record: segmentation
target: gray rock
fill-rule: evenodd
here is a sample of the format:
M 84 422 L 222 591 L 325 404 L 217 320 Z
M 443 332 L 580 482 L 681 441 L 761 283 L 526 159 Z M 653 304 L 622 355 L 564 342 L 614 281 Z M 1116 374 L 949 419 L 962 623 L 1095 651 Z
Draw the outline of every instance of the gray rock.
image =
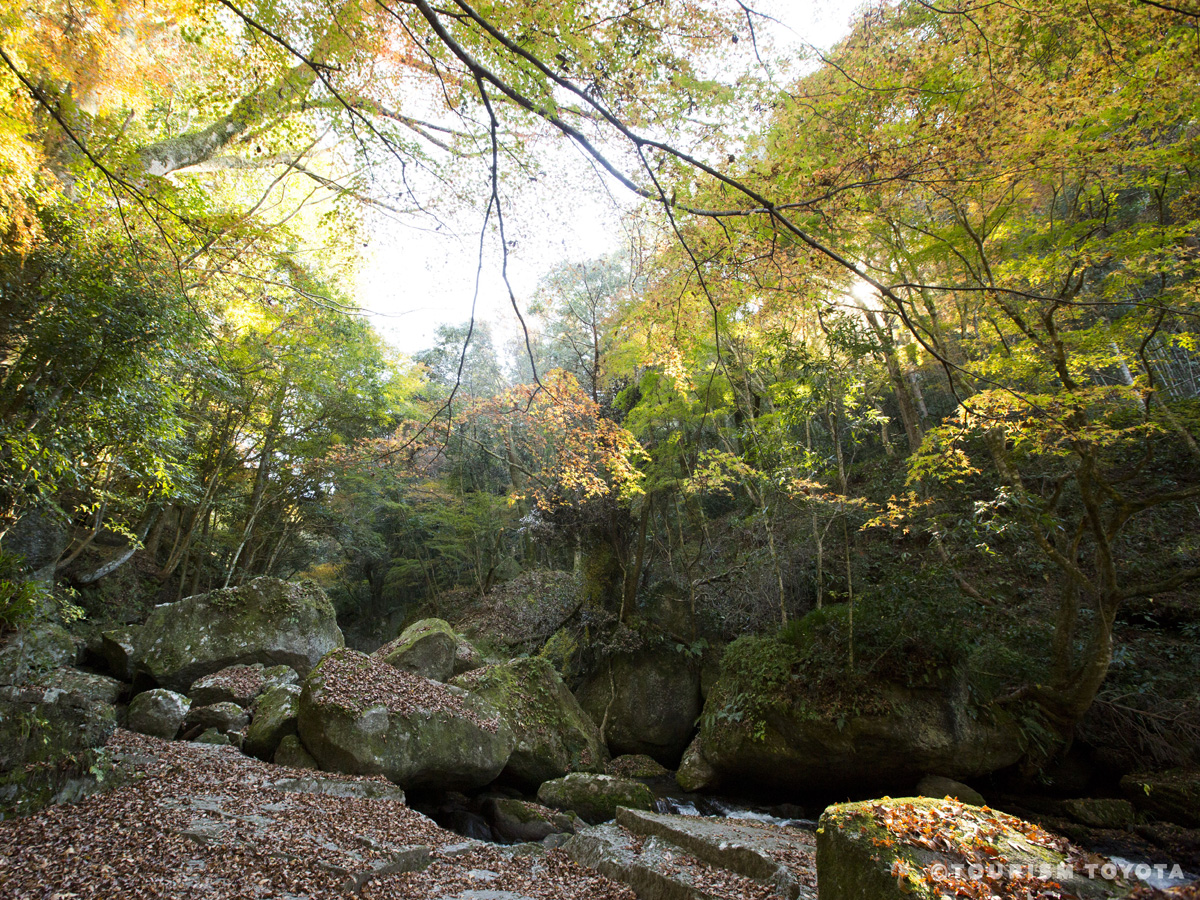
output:
M 304 674 L 326 653 L 344 644 L 332 605 L 319 586 L 312 582 L 290 583 L 262 576 L 236 588 L 220 590 L 155 607 L 137 636 L 138 668 L 164 687 L 185 691 L 199 678 L 236 664 L 286 665 Z
M 283 738 L 287 735 L 297 733 L 297 718 L 301 688 L 291 684 L 283 684 L 270 688 L 259 697 L 253 709 L 253 716 L 246 734 L 243 749 L 247 754 L 268 761 L 272 760 Z
M 1161 772 L 1125 775 L 1121 780 L 1122 791 L 1140 809 L 1160 819 L 1189 827 L 1200 827 L 1200 767 L 1174 769 Z
M 777 895 L 790 899 L 801 894 L 802 886 L 789 867 L 780 863 L 780 859 L 811 859 L 814 852 L 814 840 L 808 832 L 792 832 L 782 829 L 766 830 L 755 825 L 730 819 L 713 819 L 705 817 L 670 815 L 622 808 L 617 811 L 616 822 L 631 832 L 646 837 L 656 836 L 681 848 L 703 862 L 741 875 L 773 888 Z
M 318 769 L 319 767 L 316 761 L 302 745 L 297 735 L 287 734 L 281 740 L 272 760 L 277 765 L 303 769 Z
M 713 900 L 711 868 L 690 863 L 679 847 L 656 836 L 648 838 L 636 837 L 618 825 L 608 824 L 589 828 L 566 841 L 563 848 L 573 860 L 633 889 L 639 900 Z
M 594 722 L 580 706 L 549 661 L 537 656 L 479 668 L 455 679 L 452 684 L 466 689 L 498 709 L 511 727 L 517 743 L 504 770 L 505 776 L 529 789 L 534 789 L 542 783 L 575 771 L 601 772 L 608 757 L 607 749 Z
M 299 737 L 324 770 L 360 774 L 381 774 L 405 788 L 432 787 L 451 790 L 477 788 L 494 780 L 507 763 L 515 742 L 510 728 L 495 707 L 463 690 L 396 669 L 377 656 L 368 656 L 348 649 L 329 654 L 306 679 L 300 699 Z
M 482 810 L 497 837 L 504 841 L 516 843 L 541 841 L 550 835 L 564 833 L 573 834 L 583 822 L 562 812 L 552 810 L 534 803 L 517 799 L 492 797 L 483 802 Z
M 824 790 L 886 790 L 897 784 L 914 784 L 928 772 L 937 772 L 949 778 L 967 779 L 994 772 L 1015 763 L 1022 754 L 1022 735 L 1015 721 L 1000 709 L 989 716 L 972 715 L 966 696 L 940 690 L 917 690 L 881 684 L 889 699 L 884 712 L 845 717 L 815 715 L 801 694 L 789 702 L 767 705 L 761 721 L 736 723 L 721 715 L 739 704 L 738 686 L 727 683 L 724 675 L 707 700 L 699 736 L 677 772 L 677 781 L 688 790 L 712 789 L 722 783 L 772 786 L 798 792 Z
M 132 682 L 136 671 L 135 629 L 127 627 L 105 630 L 100 636 L 100 654 L 110 673 L 121 681 Z
M 543 783 L 536 794 L 539 803 L 557 810 L 574 812 L 587 823 L 596 824 L 614 819 L 619 807 L 647 810 L 653 810 L 656 800 L 649 788 L 640 782 L 599 774 L 573 773 L 564 777 Z
M 916 795 L 929 798 L 940 799 L 950 797 L 970 805 L 979 806 L 985 805 L 985 801 L 982 795 L 968 786 L 958 781 L 938 775 L 926 775 L 917 784 Z
M 80 642 L 60 625 L 47 621 L 40 621 L 26 628 L 10 634 L 0 647 L 0 684 L 16 685 L 30 683 L 51 670 L 72 666 L 78 662 Z
M 214 729 L 223 734 L 233 731 L 240 731 L 246 728 L 250 721 L 250 716 L 243 708 L 234 703 L 224 702 L 202 706 L 197 706 L 193 703 L 184 720 L 184 730 L 189 732 L 198 728 L 202 730 Z
M 130 703 L 128 715 L 128 726 L 131 730 L 144 734 L 169 740 L 174 739 L 179 732 L 192 702 L 184 695 L 165 689 L 154 689 L 136 695 Z
M 1135 814 L 1134 807 L 1128 800 L 1111 798 L 1078 798 L 1063 801 L 1061 807 L 1068 817 L 1079 823 L 1093 828 L 1110 829 L 1126 828 L 1134 824 Z
M 695 722 L 701 711 L 699 667 L 676 651 L 665 647 L 613 656 L 582 684 L 577 693 L 581 706 L 598 723 L 607 722 L 603 736 L 613 754 L 646 754 L 669 767 L 676 766 L 695 732 Z
M 455 635 L 456 645 L 453 670 L 455 676 L 483 667 L 486 663 L 482 655 L 471 642 L 461 635 Z
M 399 637 L 375 651 L 374 655 L 399 669 L 417 674 L 438 682 L 447 682 L 454 673 L 459 638 L 445 620 L 429 618 L 417 622 L 405 629 Z
M 195 743 L 218 745 L 230 745 L 231 743 L 229 736 L 215 728 L 209 728 L 195 738 Z
M 273 782 L 272 787 L 282 792 L 313 794 L 326 796 L 388 801 L 403 804 L 407 801 L 403 790 L 396 786 L 385 782 L 349 779 L 319 775 L 308 775 L 303 777 L 283 779 Z

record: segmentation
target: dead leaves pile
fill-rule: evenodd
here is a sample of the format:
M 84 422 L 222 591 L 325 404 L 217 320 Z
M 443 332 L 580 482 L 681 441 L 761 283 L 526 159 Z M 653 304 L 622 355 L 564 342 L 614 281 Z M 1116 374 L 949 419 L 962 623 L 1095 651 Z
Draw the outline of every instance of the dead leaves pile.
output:
M 53 807 L 29 817 L 0 822 L 0 900 L 110 900 L 194 897 L 209 900 L 323 900 L 348 897 L 347 872 L 364 872 L 392 858 L 396 848 L 428 846 L 435 863 L 425 872 L 377 877 L 363 885 L 362 896 L 419 900 L 444 896 L 447 884 L 496 889 L 502 885 L 541 900 L 635 900 L 628 890 L 555 854 L 517 860 L 488 845 L 463 847 L 463 839 L 397 801 L 287 792 L 272 787 L 277 780 L 313 775 L 247 758 L 232 748 L 163 741 L 118 730 L 108 749 L 123 761 L 124 780 L 109 790 L 74 805 Z M 468 874 L 477 867 L 494 871 L 496 882 L 484 884 Z M 322 778 L 350 781 L 383 781 L 323 773 Z M 448 847 L 470 851 L 461 858 L 450 858 Z

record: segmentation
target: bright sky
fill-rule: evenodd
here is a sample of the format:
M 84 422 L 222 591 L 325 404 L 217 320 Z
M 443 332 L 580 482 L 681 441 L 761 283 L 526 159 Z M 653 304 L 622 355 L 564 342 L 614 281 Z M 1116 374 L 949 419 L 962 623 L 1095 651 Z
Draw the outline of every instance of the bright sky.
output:
M 437 325 L 463 323 L 470 317 L 478 259 L 480 218 L 449 221 L 440 232 L 404 226 L 398 219 L 371 216 L 358 285 L 358 303 L 373 313 L 372 320 L 383 336 L 399 350 L 412 353 L 431 345 Z M 509 275 L 520 309 L 526 309 L 540 279 L 560 262 L 590 259 L 619 249 L 627 243 L 621 227 L 621 206 L 630 207 L 636 199 L 618 186 L 604 187 L 580 153 L 562 141 L 562 148 L 548 153 L 547 173 L 520 195 L 506 202 L 506 232 L 510 242 Z M 781 55 L 804 43 L 827 49 L 847 33 L 852 16 L 863 6 L 862 0 L 761 0 L 746 4 L 778 20 L 779 25 L 756 21 L 760 36 L 768 28 Z M 488 236 L 475 317 L 491 323 L 498 345 L 519 329 L 501 274 L 497 240 Z M 749 40 L 738 44 L 751 54 Z

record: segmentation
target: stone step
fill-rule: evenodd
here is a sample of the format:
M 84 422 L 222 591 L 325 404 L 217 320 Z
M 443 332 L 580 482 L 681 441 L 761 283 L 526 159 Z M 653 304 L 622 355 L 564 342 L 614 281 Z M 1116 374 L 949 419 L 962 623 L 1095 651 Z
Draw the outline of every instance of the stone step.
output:
M 776 826 L 724 818 L 688 816 L 654 813 L 622 808 L 618 812 L 616 822 L 637 835 L 660 838 L 678 846 L 702 861 L 738 874 L 773 888 L 776 894 L 789 900 L 797 900 L 804 891 L 806 873 L 815 884 L 815 841 L 809 833 L 786 830 Z
M 633 833 L 621 825 L 610 823 L 589 828 L 567 841 L 564 848 L 574 861 L 597 870 L 607 877 L 626 884 L 635 891 L 640 900 L 770 900 L 787 896 L 771 885 L 764 884 L 721 866 L 699 860 L 682 847 L 658 835 L 645 836 Z M 805 896 L 816 898 L 813 892 Z

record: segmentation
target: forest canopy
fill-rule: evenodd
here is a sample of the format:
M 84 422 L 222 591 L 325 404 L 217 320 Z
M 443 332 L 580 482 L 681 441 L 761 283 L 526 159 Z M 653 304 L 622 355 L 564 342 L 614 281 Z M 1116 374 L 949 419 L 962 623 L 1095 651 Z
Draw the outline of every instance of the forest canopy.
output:
M 986 700 L 1021 706 L 1049 742 L 1066 739 L 1106 687 L 1129 611 L 1200 580 L 1197 319 L 1200 315 L 1199 11 L 1186 4 L 1099 0 L 1030 4 L 898 0 L 864 6 L 838 46 L 777 65 L 765 16 L 746 5 L 693 0 L 528 2 L 74 2 L 34 0 L 0 14 L 0 525 L 4 628 L 36 613 L 39 596 L 16 586 L 34 570 L 65 613 L 121 619 L 155 603 L 269 574 L 320 579 L 346 619 L 368 631 L 547 570 L 571 571 L 605 629 L 636 631 L 646 598 L 668 589 L 688 602 L 687 648 L 749 634 L 790 634 L 843 680 L 966 672 Z M 435 226 L 468 210 L 508 271 L 514 198 L 564 143 L 625 206 L 627 246 L 560 263 L 529 297 L 509 286 L 516 340 L 478 320 L 446 323 L 431 346 L 408 359 L 381 340 L 353 295 L 357 248 L 374 215 Z M 1197 724 L 1195 696 L 1171 696 Z

